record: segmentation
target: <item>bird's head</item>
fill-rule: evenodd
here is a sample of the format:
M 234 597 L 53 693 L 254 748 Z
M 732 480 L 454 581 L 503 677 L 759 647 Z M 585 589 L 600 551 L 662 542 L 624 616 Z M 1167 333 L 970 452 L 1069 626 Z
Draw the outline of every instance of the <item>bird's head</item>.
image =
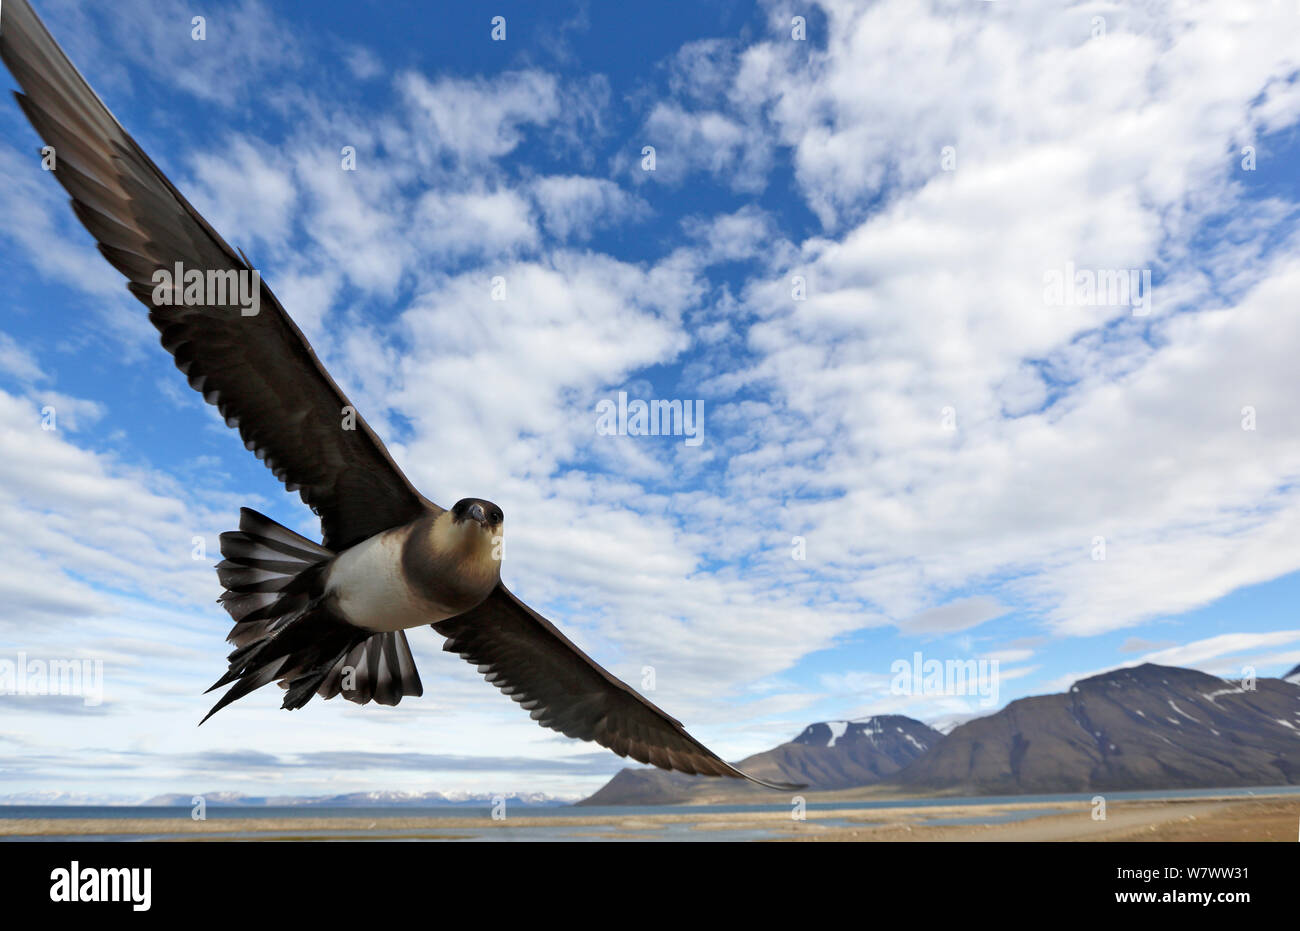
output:
M 479 603 L 499 581 L 504 554 L 503 511 L 490 501 L 477 498 L 459 500 L 450 510 L 440 512 L 427 525 L 427 534 L 412 535 L 402 558 L 413 560 L 407 569 L 417 577 L 426 577 L 431 574 L 437 578 L 437 598 L 444 606 L 456 608 L 458 613 Z
M 489 501 L 478 498 L 463 498 L 455 504 L 449 513 L 452 535 L 467 549 L 491 551 L 495 559 L 500 560 L 501 544 L 503 537 L 503 513 L 500 507 Z
M 498 506 L 487 500 L 476 498 L 465 498 L 458 501 L 451 510 L 453 521 L 457 524 L 469 523 L 478 525 L 482 532 L 496 535 L 500 532 L 503 521 L 503 513 Z

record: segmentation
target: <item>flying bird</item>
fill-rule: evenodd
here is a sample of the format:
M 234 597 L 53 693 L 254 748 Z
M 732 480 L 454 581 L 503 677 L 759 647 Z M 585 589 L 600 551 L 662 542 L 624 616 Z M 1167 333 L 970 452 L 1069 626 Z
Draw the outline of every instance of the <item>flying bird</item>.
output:
M 445 640 L 443 649 L 461 656 L 545 727 L 604 746 L 621 756 L 682 773 L 743 778 L 777 790 L 803 787 L 757 779 L 730 765 L 688 734 L 681 724 L 585 655 L 556 626 L 518 599 L 500 580 L 503 511 L 489 500 L 465 497 L 447 511 L 422 495 L 402 473 L 376 433 L 358 414 L 318 359 L 303 334 L 249 263 L 200 215 L 111 114 L 24 0 L 8 0 L 0 10 L 0 56 L 21 87 L 17 102 L 54 155 L 53 174 L 71 196 L 72 210 L 148 312 L 179 369 L 289 491 L 295 491 L 320 519 L 323 540 L 319 544 L 248 508 L 241 509 L 239 530 L 220 534 L 220 601 L 234 620 L 228 670 L 211 688 L 230 686 L 207 715 L 273 680 L 285 688 L 282 708 L 299 709 L 315 695 L 390 705 L 424 692 L 404 631 L 430 624 Z M 201 281 L 230 281 L 233 287 L 189 292 L 189 275 L 196 271 Z M 233 282 L 257 284 L 250 307 Z

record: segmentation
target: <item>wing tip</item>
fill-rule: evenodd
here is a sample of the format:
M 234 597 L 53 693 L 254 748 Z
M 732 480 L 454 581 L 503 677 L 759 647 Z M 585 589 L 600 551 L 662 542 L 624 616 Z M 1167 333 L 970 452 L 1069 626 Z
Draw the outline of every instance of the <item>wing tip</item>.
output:
M 737 767 L 729 765 L 730 774 L 737 778 L 741 778 L 763 787 L 778 791 L 800 791 L 808 788 L 808 784 L 804 783 L 782 782 L 776 782 L 764 780 L 745 772 Z
M 790 792 L 803 790 L 808 788 L 808 784 L 804 783 L 791 783 L 771 782 L 746 775 L 745 778 L 754 783 L 767 788 L 778 791 L 786 791 Z

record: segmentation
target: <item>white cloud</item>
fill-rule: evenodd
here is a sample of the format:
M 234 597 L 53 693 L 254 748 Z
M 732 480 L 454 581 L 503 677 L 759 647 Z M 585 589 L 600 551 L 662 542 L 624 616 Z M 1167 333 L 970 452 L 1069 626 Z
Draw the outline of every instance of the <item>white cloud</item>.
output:
M 1117 669 L 1128 668 L 1148 663 L 1196 668 L 1217 675 L 1225 675 L 1242 678 L 1244 666 L 1288 665 L 1294 653 L 1258 654 L 1263 649 L 1300 642 L 1300 630 L 1280 630 L 1268 632 L 1237 632 L 1209 637 L 1179 645 L 1151 651 L 1136 659 L 1086 672 L 1072 672 L 1058 677 L 1044 685 L 1044 691 L 1064 691 L 1077 681 Z
M 349 50 L 344 59 L 347 66 L 352 75 L 359 80 L 370 80 L 383 74 L 384 68 L 382 61 L 375 53 L 364 47 L 358 46 Z
M 1294 50 L 1278 40 L 1279 12 L 1246 23 L 1204 6 L 1167 11 L 1175 18 L 1139 35 L 1113 29 L 1094 44 L 1075 17 L 1045 10 L 995 13 L 969 3 L 920 16 L 912 3 L 831 4 L 828 51 L 807 56 L 784 39 L 744 52 L 732 96 L 750 100 L 761 88 L 744 84 L 760 66 L 777 131 L 795 148 L 797 177 L 810 206 L 841 236 L 807 239 L 793 261 L 783 256 L 741 298 L 759 320 L 747 331 L 747 362 L 714 380 L 717 389 L 760 391 L 770 406 L 750 450 L 731 459 L 732 488 L 775 528 L 803 532 L 841 587 L 896 618 L 924 609 L 934 595 L 1001 579 L 1002 596 L 1040 610 L 1059 633 L 1087 635 L 1202 605 L 1237 588 L 1300 568 L 1282 540 L 1294 538 L 1297 501 L 1290 479 L 1300 469 L 1286 368 L 1300 334 L 1282 308 L 1300 282 L 1292 241 L 1277 249 L 1278 221 L 1244 229 L 1244 241 L 1191 245 L 1203 224 L 1239 205 L 1233 141 L 1295 107 Z M 1082 268 L 1157 268 L 1154 310 L 1146 319 L 1123 307 L 1060 308 L 1044 304 L 1043 275 L 1071 260 Z M 1224 53 L 1205 37 L 1221 35 L 1242 66 L 1221 82 L 1206 60 Z M 1269 412 L 1268 429 L 1241 430 L 1245 406 Z M 956 172 L 941 170 L 939 152 L 949 142 L 958 148 Z M 790 300 L 794 275 L 808 280 L 807 301 Z M 1107 539 L 1106 561 L 1091 559 L 1095 536 Z M 790 503 L 792 487 L 823 500 Z M 888 196 L 868 217 L 864 208 L 883 191 Z M 956 430 L 944 430 L 944 408 L 952 409 Z M 1260 112 L 1262 89 L 1274 103 Z
M 194 38 L 194 8 L 181 0 L 121 0 L 109 12 L 63 3 L 42 5 L 41 11 L 51 29 L 100 94 L 131 94 L 133 86 L 123 67 L 124 60 L 144 69 L 169 88 L 193 95 L 209 106 L 232 107 L 246 103 L 269 76 L 299 67 L 303 58 L 294 27 L 277 19 L 260 0 L 236 0 L 204 11 L 204 39 Z M 79 28 L 66 28 L 75 21 Z
M 508 189 L 498 189 L 491 191 L 430 191 L 422 197 L 416 211 L 415 234 L 434 254 L 456 258 L 477 254 L 487 257 L 495 257 L 536 243 L 537 237 L 529 204 L 520 194 Z
M 418 72 L 406 72 L 399 78 L 398 86 L 417 114 L 429 122 L 421 128 L 420 137 L 424 144 L 472 163 L 500 157 L 514 150 L 523 140 L 523 127 L 548 123 L 560 114 L 559 94 L 554 76 L 544 71 L 506 72 L 492 79 L 462 79 L 446 77 L 431 82 Z
M 925 635 L 946 634 L 969 629 L 1005 614 L 1008 609 L 992 598 L 985 596 L 978 596 L 957 600 L 916 614 L 900 622 L 899 627 L 904 633 Z
M 141 471 L 79 446 L 64 435 L 70 407 L 104 412 L 101 403 L 64 397 L 53 430 L 45 429 L 38 404 L 0 392 L 0 448 L 23 451 L 22 457 L 0 456 L 5 546 L 2 561 L 12 569 L 26 566 L 25 574 L 51 592 L 87 592 L 86 582 L 113 591 L 183 603 L 209 601 L 211 560 L 194 561 L 192 536 L 202 535 L 215 553 L 217 527 L 211 514 L 181 501 L 182 487 L 164 473 Z M 21 615 L 10 613 L 5 620 L 23 624 Z
M 542 214 L 543 222 L 547 232 L 561 240 L 570 238 L 587 239 L 594 230 L 644 216 L 650 208 L 643 200 L 623 190 L 615 183 L 606 179 L 575 175 L 543 176 L 532 183 L 532 193 Z
M 770 265 L 776 262 L 791 263 L 795 254 L 794 247 L 781 235 L 773 218 L 760 208 L 750 205 L 728 214 L 722 214 L 706 218 L 690 217 L 683 223 L 687 233 L 701 242 L 701 261 L 710 264 L 729 261 L 762 260 Z
M 16 342 L 9 334 L 0 333 L 0 370 L 25 383 L 45 381 L 49 377 L 41 368 L 34 356 Z
M 194 183 L 190 198 L 227 241 L 251 252 L 255 243 L 264 247 L 280 247 L 289 234 L 296 192 L 287 166 L 281 163 L 282 155 L 243 137 L 236 137 L 223 149 L 198 152 L 193 158 Z M 239 196 L 230 196 L 238 190 Z
M 655 180 L 672 185 L 682 184 L 693 172 L 704 172 L 739 191 L 754 192 L 763 190 L 771 164 L 771 153 L 762 136 L 744 122 L 716 110 L 688 110 L 672 102 L 657 104 L 647 118 L 642 132 L 643 144 L 655 147 L 655 172 L 642 171 L 639 160 L 631 167 L 631 177 L 639 182 Z

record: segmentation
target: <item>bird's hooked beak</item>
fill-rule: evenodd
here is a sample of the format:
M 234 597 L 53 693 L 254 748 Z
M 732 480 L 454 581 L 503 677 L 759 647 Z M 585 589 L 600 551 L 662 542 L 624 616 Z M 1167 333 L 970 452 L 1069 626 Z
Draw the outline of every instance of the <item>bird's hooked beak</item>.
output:
M 494 528 L 499 527 L 503 519 L 502 510 L 491 502 L 478 499 L 461 499 L 453 508 L 450 515 L 454 524 L 463 525 L 472 522 L 478 525 L 481 530 L 490 534 Z

